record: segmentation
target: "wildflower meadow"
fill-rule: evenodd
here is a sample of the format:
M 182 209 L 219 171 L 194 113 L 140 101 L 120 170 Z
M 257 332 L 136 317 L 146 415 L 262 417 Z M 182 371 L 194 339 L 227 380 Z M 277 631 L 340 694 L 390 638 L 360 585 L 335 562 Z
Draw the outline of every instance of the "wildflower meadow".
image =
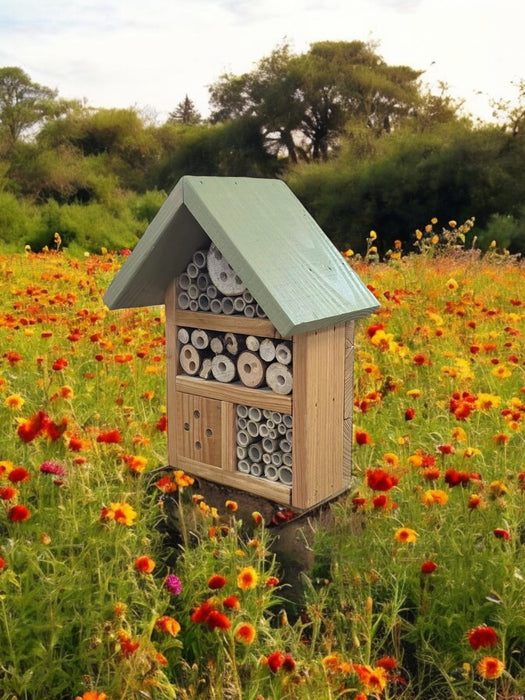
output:
M 525 696 L 525 421 L 524 264 L 491 246 L 484 254 L 464 247 L 464 230 L 453 221 L 442 231 L 435 221 L 416 235 L 412 253 L 397 246 L 379 263 L 377 234 L 370 235 L 364 258 L 345 254 L 382 305 L 374 315 L 357 323 L 355 354 L 353 484 L 347 494 L 330 505 L 330 517 L 315 524 L 314 567 L 305 574 L 299 603 L 288 601 L 289 587 L 271 543 L 279 533 L 256 512 L 242 522 L 234 500 L 208 505 L 190 476 L 167 465 L 163 307 L 109 312 L 101 297 L 123 262 L 127 251 L 76 258 L 61 250 L 0 256 L 0 694 L 1 700 L 284 699 L 524 700 Z

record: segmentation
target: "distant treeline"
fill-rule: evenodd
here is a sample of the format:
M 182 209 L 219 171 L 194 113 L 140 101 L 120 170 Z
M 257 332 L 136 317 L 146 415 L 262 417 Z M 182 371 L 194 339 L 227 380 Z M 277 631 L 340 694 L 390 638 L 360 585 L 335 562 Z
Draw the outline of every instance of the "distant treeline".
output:
M 133 247 L 181 175 L 273 177 L 284 179 L 339 249 L 361 250 L 371 228 L 378 232 L 380 244 L 386 251 L 397 238 L 409 250 L 416 230 L 435 217 L 443 223 L 475 217 L 477 242 L 481 248 L 494 240 L 512 252 L 525 252 L 525 187 L 524 168 L 525 82 L 517 86 L 516 104 L 494 105 L 498 120 L 491 124 L 478 123 L 461 113 L 462 105 L 448 96 L 445 87 L 438 96 L 422 88 L 422 72 L 406 66 L 388 66 L 370 43 L 354 42 L 315 42 L 306 54 L 294 55 L 286 44 L 278 47 L 245 75 L 223 75 L 210 88 L 210 118 L 203 120 L 188 95 L 176 106 L 165 123 L 157 124 L 135 109 L 93 109 L 79 102 L 61 100 L 56 92 L 33 82 L 20 67 L 0 67 L 0 246 L 9 249 L 53 247 L 55 231 L 60 234 L 61 244 L 76 252 Z

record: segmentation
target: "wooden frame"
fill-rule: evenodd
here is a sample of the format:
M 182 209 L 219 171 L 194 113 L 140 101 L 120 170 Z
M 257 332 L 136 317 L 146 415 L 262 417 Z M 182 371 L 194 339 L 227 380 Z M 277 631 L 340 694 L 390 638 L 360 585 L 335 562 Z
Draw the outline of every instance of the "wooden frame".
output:
M 282 338 L 269 320 L 177 310 L 177 291 L 175 279 L 167 291 L 165 301 L 166 317 L 167 397 L 168 425 L 168 458 L 170 464 L 186 470 L 195 476 L 236 488 L 300 510 L 309 508 L 338 494 L 349 485 L 351 474 L 351 463 L 354 323 L 348 322 L 293 336 L 293 366 L 294 386 L 292 395 L 279 395 L 268 389 L 251 389 L 239 384 L 226 384 L 181 374 L 177 333 L 179 326 L 276 338 Z M 293 418 L 293 479 L 291 487 L 244 474 L 236 470 L 235 408 L 238 403 L 290 414 Z M 208 429 L 192 425 L 193 438 L 203 446 L 193 450 L 181 425 L 190 431 L 191 411 L 202 412 Z M 219 440 L 214 446 L 205 446 L 206 429 L 210 432 L 210 440 Z

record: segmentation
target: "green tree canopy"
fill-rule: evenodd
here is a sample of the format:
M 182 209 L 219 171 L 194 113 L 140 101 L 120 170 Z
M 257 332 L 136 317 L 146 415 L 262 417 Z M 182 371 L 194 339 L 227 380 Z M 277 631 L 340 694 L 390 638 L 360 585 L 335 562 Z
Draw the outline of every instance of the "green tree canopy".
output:
M 410 111 L 419 101 L 418 82 L 421 72 L 404 66 L 388 66 L 371 45 L 360 41 L 344 42 L 325 42 L 313 43 L 306 54 L 294 55 L 287 44 L 282 45 L 260 61 L 254 71 L 238 76 L 226 74 L 210 87 L 211 120 L 215 122 L 246 118 L 258 119 L 268 151 L 276 153 L 286 153 L 292 162 L 303 160 L 324 160 L 336 145 L 348 122 L 352 120 L 364 123 L 377 134 L 390 130 L 399 118 Z
M 5 67 L 0 69 L 0 148 L 5 152 L 9 153 L 25 132 L 33 127 L 61 114 L 72 104 L 68 102 L 57 100 L 57 92 L 34 82 L 29 77 L 20 67 Z
M 174 111 L 170 112 L 169 115 L 168 122 L 173 122 L 188 125 L 200 123 L 202 119 L 201 115 L 196 108 L 194 103 L 186 93 L 184 100 L 178 104 Z

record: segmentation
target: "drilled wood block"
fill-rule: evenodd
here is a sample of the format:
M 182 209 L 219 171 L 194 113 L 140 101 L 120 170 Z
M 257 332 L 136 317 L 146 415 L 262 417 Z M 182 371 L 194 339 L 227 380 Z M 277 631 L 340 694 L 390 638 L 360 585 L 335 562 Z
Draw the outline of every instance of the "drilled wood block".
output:
M 177 393 L 177 418 L 176 433 L 177 455 L 179 459 L 183 457 L 216 467 L 221 467 L 222 449 L 221 438 L 222 432 L 221 401 L 183 393 Z

